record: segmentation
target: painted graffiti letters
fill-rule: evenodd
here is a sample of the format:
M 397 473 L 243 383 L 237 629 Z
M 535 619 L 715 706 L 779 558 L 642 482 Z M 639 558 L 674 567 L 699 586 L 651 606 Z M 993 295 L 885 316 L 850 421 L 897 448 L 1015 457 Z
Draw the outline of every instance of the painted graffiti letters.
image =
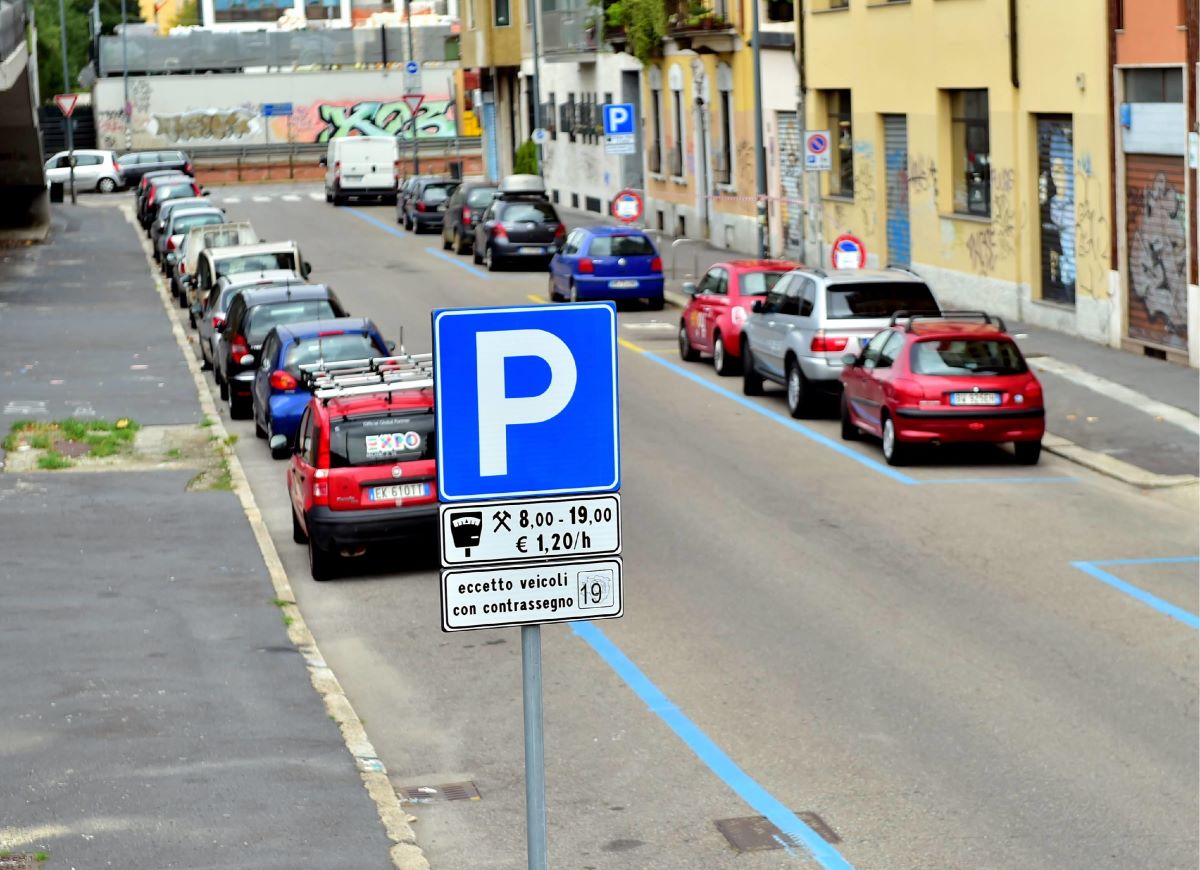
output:
M 966 247 L 971 259 L 973 268 L 982 275 L 987 275 L 995 271 L 997 260 L 997 251 L 998 245 L 994 229 L 989 226 L 970 235 L 966 243 Z
M 413 118 L 409 107 L 404 101 L 362 101 L 355 103 L 321 103 L 316 105 L 316 113 L 323 125 L 313 141 L 326 142 L 331 139 L 354 135 L 390 136 L 410 139 L 413 134 Z M 452 102 L 447 99 L 422 103 L 416 115 L 417 135 L 422 138 L 449 137 L 456 135 Z
M 910 190 L 917 193 L 932 192 L 935 203 L 939 195 L 937 168 L 933 159 L 924 155 L 916 155 L 910 159 L 908 171 L 908 182 Z
M 237 109 L 195 111 L 172 115 L 155 115 L 153 121 L 153 131 L 173 142 L 182 142 L 205 139 L 220 141 L 239 138 L 252 132 L 256 115 L 248 109 Z
M 1129 235 L 1130 335 L 1175 347 L 1186 348 L 1187 318 L 1186 298 L 1187 286 L 1187 259 L 1186 206 L 1181 184 L 1162 170 L 1155 172 L 1148 183 L 1131 184 L 1127 190 L 1127 208 Z

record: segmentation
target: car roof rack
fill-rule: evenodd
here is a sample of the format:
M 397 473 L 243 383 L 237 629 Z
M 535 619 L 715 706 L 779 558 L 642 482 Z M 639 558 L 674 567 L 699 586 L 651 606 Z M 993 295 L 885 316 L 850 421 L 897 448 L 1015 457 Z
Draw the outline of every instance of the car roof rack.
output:
M 427 389 L 433 387 L 433 362 L 431 353 L 417 354 L 402 353 L 394 356 L 335 361 L 321 361 L 300 366 L 302 385 L 312 390 L 315 397 L 326 403 L 331 399 L 374 394 L 392 394 L 398 391 Z
M 921 320 L 925 321 L 948 320 L 978 319 L 987 324 L 995 326 L 1002 332 L 1008 331 L 1004 320 L 998 316 L 990 314 L 981 310 L 958 310 L 946 309 L 937 314 L 915 313 L 904 310 L 894 312 L 889 321 L 889 326 L 894 326 L 900 320 L 907 320 L 905 331 L 911 333 L 914 322 Z
M 892 264 L 888 264 L 885 268 L 890 271 L 896 271 L 901 272 L 920 278 L 921 276 L 908 266 Z

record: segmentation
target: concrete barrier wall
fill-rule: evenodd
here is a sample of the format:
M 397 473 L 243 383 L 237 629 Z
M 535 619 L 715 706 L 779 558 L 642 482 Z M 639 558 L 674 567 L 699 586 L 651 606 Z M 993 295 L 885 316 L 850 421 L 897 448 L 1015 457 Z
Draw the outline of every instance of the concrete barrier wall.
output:
M 286 142 L 315 143 L 350 135 L 390 135 L 410 140 L 414 129 L 412 113 L 402 98 L 406 91 L 402 71 L 339 71 L 302 73 L 257 73 L 131 77 L 128 84 L 132 115 L 129 147 L 136 149 L 200 146 L 239 146 Z M 457 136 L 460 100 L 455 94 L 455 67 L 436 68 L 426 65 L 422 73 L 423 100 L 418 108 L 415 128 L 421 140 Z M 94 93 L 98 147 L 127 150 L 123 82 L 119 77 L 98 80 Z M 261 107 L 268 103 L 291 103 L 295 113 L 290 117 L 264 117 Z

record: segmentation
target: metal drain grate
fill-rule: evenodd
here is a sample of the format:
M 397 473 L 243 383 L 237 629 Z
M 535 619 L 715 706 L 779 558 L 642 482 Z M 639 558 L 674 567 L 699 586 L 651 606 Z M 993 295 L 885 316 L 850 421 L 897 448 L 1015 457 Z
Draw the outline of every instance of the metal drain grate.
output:
M 38 864 L 34 856 L 26 854 L 0 856 L 0 870 L 36 870 Z
M 403 802 L 414 803 L 428 803 L 438 801 L 480 800 L 481 796 L 475 784 L 469 781 L 433 786 L 410 786 L 396 787 L 397 794 Z
M 780 849 L 784 848 L 787 839 L 775 825 L 762 816 L 715 820 L 715 825 L 733 847 L 740 852 Z M 834 845 L 842 840 L 816 812 L 802 811 L 794 814 L 825 840 Z

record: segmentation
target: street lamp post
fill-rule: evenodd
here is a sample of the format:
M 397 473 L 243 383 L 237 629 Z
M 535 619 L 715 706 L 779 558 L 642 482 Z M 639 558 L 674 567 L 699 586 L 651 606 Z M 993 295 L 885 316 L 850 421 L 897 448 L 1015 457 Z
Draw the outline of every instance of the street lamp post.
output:
M 757 250 L 759 258 L 764 258 L 766 253 L 767 215 L 767 193 L 766 170 L 763 137 L 763 119 L 761 77 L 761 53 L 759 0 L 751 0 L 752 18 L 753 93 L 755 113 L 754 128 L 756 183 Z
M 65 4 L 64 0 L 59 0 L 61 45 L 64 88 L 64 93 L 70 93 L 68 46 L 66 23 Z M 73 128 L 71 116 L 67 114 L 64 118 L 68 153 L 70 198 L 72 204 L 76 204 L 75 174 L 74 167 Z

